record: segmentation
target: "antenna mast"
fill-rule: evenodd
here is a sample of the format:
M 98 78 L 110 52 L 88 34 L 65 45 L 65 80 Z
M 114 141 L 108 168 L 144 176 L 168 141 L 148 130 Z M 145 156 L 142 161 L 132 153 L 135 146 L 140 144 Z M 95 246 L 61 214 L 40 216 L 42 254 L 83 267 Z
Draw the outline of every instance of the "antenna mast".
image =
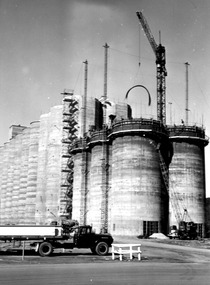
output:
M 186 106 L 185 110 L 186 112 L 186 116 L 185 123 L 187 127 L 188 125 L 188 116 L 189 108 L 188 103 L 189 105 L 188 98 L 188 90 L 189 92 L 188 87 L 188 69 L 189 63 L 187 62 L 185 63 L 186 69 Z
M 85 65 L 85 69 L 84 84 L 84 89 L 83 104 L 83 132 L 82 134 L 84 138 L 86 131 L 86 115 L 87 99 L 87 85 L 88 69 L 88 62 L 87 59 L 84 63 Z
M 105 46 L 103 46 L 105 49 L 104 65 L 104 92 L 102 98 L 103 96 L 103 101 L 104 103 L 107 98 L 107 80 L 108 64 L 108 49 L 109 47 L 107 43 L 105 43 Z M 104 107 L 104 109 L 103 124 L 107 123 L 106 122 L 106 111 Z

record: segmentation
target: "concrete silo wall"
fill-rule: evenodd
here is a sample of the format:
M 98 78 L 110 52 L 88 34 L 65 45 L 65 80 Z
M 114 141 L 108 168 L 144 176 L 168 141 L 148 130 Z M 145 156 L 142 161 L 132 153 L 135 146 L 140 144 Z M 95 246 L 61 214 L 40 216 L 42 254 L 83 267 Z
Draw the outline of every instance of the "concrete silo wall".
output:
M 164 143 L 166 147 L 165 150 L 166 155 L 169 151 L 168 143 L 169 143 L 167 134 L 163 126 L 157 121 L 143 119 L 139 120 L 124 120 L 114 123 L 111 128 L 106 130 L 93 132 L 87 142 L 86 146 L 90 156 L 87 162 L 88 181 L 86 202 L 83 201 L 82 189 L 81 185 L 83 172 L 81 171 L 82 167 L 82 145 L 78 143 L 74 147 L 74 169 L 73 218 L 78 220 L 81 216 L 81 212 L 82 204 L 86 203 L 86 218 L 87 223 L 92 225 L 96 232 L 107 230 L 114 235 L 146 235 L 153 231 L 160 231 L 167 228 L 167 213 L 164 208 L 168 209 L 168 205 L 164 205 L 163 192 L 163 184 L 159 156 L 156 148 L 159 143 Z
M 170 225 L 177 225 L 178 223 L 176 216 L 176 209 L 173 205 L 173 203 L 178 202 L 180 215 L 184 218 L 184 211 L 186 221 L 192 221 L 198 225 L 198 230 L 202 235 L 204 234 L 205 214 L 205 166 L 204 147 L 209 143 L 205 138 L 205 134 L 203 129 L 194 127 L 188 127 L 178 126 L 170 129 L 170 139 L 173 143 L 174 155 L 171 163 L 169 169 L 171 200 L 170 215 Z
M 62 106 L 56 106 L 51 108 L 49 125 L 49 133 L 47 149 L 48 148 L 46 179 L 46 194 L 45 192 L 46 200 L 45 204 L 46 208 L 46 221 L 49 225 L 50 221 L 59 220 L 59 207 L 60 197 L 61 175 L 61 165 L 62 143 Z
M 0 149 L 0 185 L 2 185 L 2 175 L 3 159 L 3 146 L 1 146 Z M 2 198 L 1 194 L 2 196 L 2 188 L 0 188 L 0 224 L 2 223 L 1 219 L 2 219 L 1 215 L 2 213 L 2 209 L 1 211 L 2 207 L 2 201 L 1 196 Z
M 62 106 L 56 106 L 51 108 L 51 113 L 40 116 L 40 121 L 32 122 L 28 128 L 19 126 L 14 126 L 22 130 L 15 135 L 13 135 L 9 142 L 5 143 L 1 148 L 2 164 L 1 162 L 0 197 L 0 216 L 2 224 L 48 224 L 53 220 L 59 220 L 60 187 L 61 185 L 61 161 L 63 121 L 62 120 Z
M 141 235 L 146 236 L 152 232 L 166 231 L 167 227 L 167 212 L 168 206 L 164 203 L 168 200 L 164 198 L 165 194 L 163 184 L 159 155 L 157 149 L 157 144 L 164 144 L 164 157 L 166 157 L 166 165 L 167 167 L 169 158 L 167 153 L 170 153 L 170 148 L 167 133 L 163 126 L 158 121 L 143 119 L 137 119 L 133 120 L 124 120 L 113 124 L 110 135 L 109 136 L 112 142 L 112 152 L 111 186 L 109 194 L 109 207 L 110 211 L 109 216 L 110 232 L 114 235 Z
M 36 224 L 41 224 L 45 223 L 46 219 L 46 187 L 47 183 L 46 178 L 47 174 L 48 152 L 49 129 L 49 126 L 50 114 L 44 114 L 40 116 L 40 134 L 39 143 L 38 154 L 37 179 L 36 203 L 35 214 L 35 218 Z
M 27 187 L 25 205 L 25 224 L 35 224 L 35 210 L 36 200 L 37 178 L 37 174 L 38 158 L 38 154 L 39 132 L 39 121 L 35 121 L 30 124 L 30 128 L 29 149 L 28 168 L 27 183 Z
M 28 173 L 29 153 L 29 148 L 30 132 L 30 128 L 26 128 L 20 136 L 22 136 L 22 144 L 21 159 L 20 168 L 21 166 L 20 176 L 20 180 L 19 199 L 19 222 L 20 224 L 24 224 L 25 222 L 25 213 L 26 199 L 27 187 Z
M 73 189 L 73 202 L 72 209 L 73 207 L 72 216 L 74 220 L 80 221 L 81 217 L 81 210 L 80 212 L 82 205 L 81 206 L 82 200 L 81 192 L 82 178 L 82 152 L 79 152 L 74 155 L 74 170 Z
M 110 196 L 111 216 L 112 226 L 111 231 L 115 234 L 134 235 L 136 234 L 143 235 L 143 221 L 151 221 L 160 223 L 161 219 L 161 178 L 158 154 L 147 138 L 138 136 L 124 136 L 115 139 L 113 142 L 112 151 L 113 160 L 112 161 L 112 186 Z
M 2 165 L 1 174 L 2 172 L 1 187 L 1 222 L 2 224 L 6 224 L 7 223 L 6 210 L 6 202 L 7 184 L 7 170 L 8 166 L 9 150 L 9 143 L 5 143 L 2 150 L 2 162 L 1 167 Z
M 21 166 L 22 146 L 22 137 L 21 135 L 17 135 L 15 142 L 14 151 L 14 158 L 15 156 L 14 163 L 14 170 L 13 183 L 12 200 L 11 198 L 12 202 L 11 216 L 13 217 L 14 221 L 15 224 L 20 223 L 22 202 L 20 198 L 20 184 L 21 180 L 20 179 L 20 175 L 22 171 Z
M 102 173 L 103 169 L 102 165 L 103 161 L 103 154 L 102 145 L 100 144 L 101 145 L 96 145 L 92 148 L 91 153 L 91 157 L 89 170 L 90 172 L 89 174 L 91 178 L 90 181 L 88 189 L 88 196 L 87 217 L 87 221 L 93 225 L 95 230 L 100 233 L 101 227 L 101 220 L 102 192 Z

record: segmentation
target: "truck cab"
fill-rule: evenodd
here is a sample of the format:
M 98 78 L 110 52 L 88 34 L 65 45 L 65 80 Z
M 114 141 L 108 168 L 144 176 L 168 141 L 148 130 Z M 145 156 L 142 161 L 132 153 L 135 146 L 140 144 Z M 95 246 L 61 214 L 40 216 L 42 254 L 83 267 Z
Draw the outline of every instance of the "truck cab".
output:
M 106 255 L 108 252 L 113 240 L 112 236 L 109 234 L 96 234 L 93 230 L 91 226 L 80 226 L 73 229 L 74 233 L 74 237 L 73 238 L 74 242 L 74 246 L 78 248 L 90 248 L 93 253 L 100 255 Z

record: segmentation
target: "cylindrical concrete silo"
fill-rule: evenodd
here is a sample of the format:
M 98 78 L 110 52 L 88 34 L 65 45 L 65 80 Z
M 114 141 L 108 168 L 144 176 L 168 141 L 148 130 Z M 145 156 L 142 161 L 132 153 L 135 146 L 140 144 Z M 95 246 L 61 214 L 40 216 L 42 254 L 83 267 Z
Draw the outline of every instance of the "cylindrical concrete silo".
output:
M 72 208 L 72 218 L 80 222 L 80 216 L 81 210 L 80 212 L 81 206 L 81 193 L 82 175 L 82 151 L 77 151 L 74 155 L 73 159 L 74 163 L 74 173 L 73 178 L 74 176 L 73 183 L 73 189 Z M 76 145 L 74 146 L 75 148 L 73 149 L 77 149 Z
M 49 114 L 44 114 L 40 116 L 40 134 L 38 152 L 38 156 L 37 177 L 37 184 L 36 199 L 36 203 L 35 216 L 36 224 L 45 224 L 46 222 L 46 195 L 47 173 L 48 153 L 48 149 L 49 127 L 48 128 L 49 121 Z
M 171 205 L 170 210 L 170 225 L 178 225 L 177 216 L 182 216 L 185 214 L 186 222 L 192 221 L 197 224 L 197 228 L 201 237 L 204 233 L 205 215 L 205 164 L 204 147 L 208 144 L 208 140 L 206 139 L 204 130 L 195 126 L 175 126 L 168 128 L 170 135 L 170 139 L 173 144 L 174 151 L 174 155 L 169 169 Z M 177 203 L 178 207 L 174 207 Z
M 21 167 L 20 180 L 19 200 L 19 224 L 24 224 L 25 222 L 26 201 L 27 188 L 28 178 L 28 172 L 29 156 L 29 152 L 30 132 L 30 128 L 25 128 L 22 134 L 22 149 L 20 167 Z
M 46 223 L 51 223 L 51 222 L 59 219 L 59 201 L 61 182 L 61 166 L 62 144 L 62 119 L 63 113 L 62 115 L 63 107 L 61 106 L 56 106 L 51 108 L 48 127 L 49 128 L 48 149 L 47 167 L 46 180 Z
M 87 149 L 85 140 L 80 140 L 75 141 L 75 142 L 72 146 L 73 162 L 74 166 L 73 171 L 73 186 L 72 209 L 72 218 L 78 221 L 81 225 L 86 224 L 87 220 L 87 211 L 88 213 L 87 205 L 88 181 L 89 165 L 89 161 L 90 157 Z
M 15 151 L 14 153 L 15 145 L 15 138 L 14 138 L 10 140 L 8 147 L 8 156 L 7 175 L 6 194 L 5 209 L 5 213 L 6 223 L 9 224 L 13 224 L 15 223 L 14 219 L 12 212 L 13 191 L 14 174 L 15 156 Z
M 3 163 L 3 155 L 4 147 L 2 146 L 0 146 L 0 224 L 2 224 L 2 215 L 1 217 L 2 211 L 2 179 Z
M 165 155 L 169 161 L 171 157 L 170 148 L 168 145 L 168 136 L 162 124 L 158 121 L 142 119 L 135 119 L 133 120 L 123 120 L 114 124 L 111 131 L 110 138 L 112 141 L 112 183 L 109 195 L 109 211 L 110 215 L 109 219 L 110 227 L 109 231 L 114 235 L 137 235 L 146 236 L 156 232 L 165 232 L 168 223 L 167 210 L 168 210 L 167 199 L 165 205 L 163 202 L 164 197 L 162 176 L 160 166 L 159 155 L 157 151 L 157 145 L 161 143 L 165 145 Z
M 6 224 L 7 223 L 6 210 L 6 202 L 7 184 L 7 180 L 8 172 L 7 172 L 9 157 L 9 142 L 8 142 L 4 144 L 3 149 L 3 158 L 2 175 L 1 193 L 1 222 L 2 224 Z
M 36 197 L 37 179 L 37 175 L 38 155 L 39 131 L 39 127 L 40 123 L 39 121 L 35 121 L 30 123 L 30 135 L 29 150 L 28 171 L 27 191 L 26 196 L 26 203 L 25 220 L 25 224 L 35 224 L 35 209 Z
M 14 224 L 19 224 L 20 222 L 20 212 L 19 214 L 20 206 L 20 202 L 21 204 L 20 197 L 20 174 L 22 170 L 21 168 L 21 164 L 22 144 L 22 134 L 18 134 L 14 139 L 14 158 L 13 165 L 14 163 L 13 182 L 12 200 L 12 204 L 11 211 L 12 215 Z
M 89 161 L 88 170 L 88 174 L 89 178 L 88 182 L 87 201 L 87 220 L 88 224 L 92 224 L 92 225 L 96 232 L 105 231 L 106 233 L 108 220 L 108 207 L 107 209 L 108 201 L 108 189 L 109 185 L 108 176 L 108 150 L 106 132 L 104 131 L 96 131 L 91 136 L 89 145 L 91 157 Z

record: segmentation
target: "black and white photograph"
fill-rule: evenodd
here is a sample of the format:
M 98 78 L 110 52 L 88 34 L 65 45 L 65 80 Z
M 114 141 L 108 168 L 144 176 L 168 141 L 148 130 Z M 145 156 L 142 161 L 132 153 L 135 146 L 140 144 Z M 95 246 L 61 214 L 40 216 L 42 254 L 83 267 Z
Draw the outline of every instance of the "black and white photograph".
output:
M 89 284 L 120 285 L 175 285 L 179 284 L 206 285 L 210 283 L 210 82 L 210 0 L 0 0 L 0 226 L 0 285 L 85 285 Z

